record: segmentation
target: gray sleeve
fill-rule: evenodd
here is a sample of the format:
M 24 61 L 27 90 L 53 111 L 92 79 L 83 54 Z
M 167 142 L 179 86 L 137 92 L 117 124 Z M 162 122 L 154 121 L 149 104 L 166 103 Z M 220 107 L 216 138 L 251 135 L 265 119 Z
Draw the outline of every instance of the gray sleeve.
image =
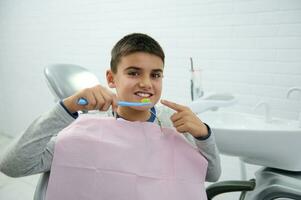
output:
M 12 142 L 6 150 L 1 156 L 0 161 L 0 171 L 9 176 L 14 177 L 18 177 L 30 175 L 48 171 L 50 170 L 53 156 L 55 139 L 57 134 L 64 128 L 71 124 L 74 120 L 64 109 L 58 102 L 55 107 L 48 112 L 43 114 L 39 117 L 27 128 L 23 134 L 22 134 Z
M 206 177 L 206 181 L 210 182 L 214 182 L 218 180 L 221 174 L 221 168 L 219 152 L 215 142 L 215 138 L 213 132 L 212 132 L 209 138 L 208 138 L 204 140 L 198 140 L 194 138 L 196 145 L 201 153 L 202 154 L 205 156 L 208 162 L 208 167 Z

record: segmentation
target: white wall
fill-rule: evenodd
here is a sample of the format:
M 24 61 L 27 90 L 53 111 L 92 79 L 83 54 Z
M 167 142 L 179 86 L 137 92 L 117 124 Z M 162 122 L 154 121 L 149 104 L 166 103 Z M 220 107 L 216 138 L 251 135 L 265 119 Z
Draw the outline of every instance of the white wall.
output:
M 148 33 L 161 43 L 166 53 L 166 68 L 164 82 L 164 97 L 183 103 L 189 102 L 189 57 L 194 57 L 195 65 L 203 69 L 203 83 L 205 91 L 232 92 L 239 98 L 241 104 L 231 109 L 253 112 L 252 107 L 260 100 L 269 101 L 272 107 L 272 115 L 290 118 L 297 118 L 297 113 L 301 111 L 301 95 L 295 94 L 291 100 L 285 99 L 287 88 L 294 86 L 301 86 L 301 1 L 297 0 L 207 0 L 165 1 L 151 0 L 147 1 L 93 0 L 84 1 L 76 0 L 58 0 L 46 1 L 30 0 L 24 1 L 10 0 L 0 2 L 0 87 L 1 91 L 0 100 L 0 132 L 10 135 L 19 134 L 35 117 L 51 108 L 53 104 L 53 99 L 45 83 L 43 75 L 43 68 L 48 64 L 61 62 L 78 64 L 86 67 L 97 74 L 104 84 L 104 71 L 109 67 L 110 53 L 111 48 L 123 35 L 133 32 L 141 32 Z

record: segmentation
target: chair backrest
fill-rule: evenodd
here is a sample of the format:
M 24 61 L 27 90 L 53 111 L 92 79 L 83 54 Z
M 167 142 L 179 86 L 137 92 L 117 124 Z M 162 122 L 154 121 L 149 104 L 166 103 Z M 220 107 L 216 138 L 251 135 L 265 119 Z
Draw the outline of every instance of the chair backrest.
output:
M 95 75 L 83 67 L 78 65 L 70 64 L 54 64 L 46 67 L 44 71 L 45 76 L 49 87 L 51 91 L 55 98 L 55 101 L 63 99 L 70 96 L 79 90 L 99 84 L 99 81 Z
M 51 172 L 46 172 L 42 174 L 39 179 L 36 187 L 33 200 L 45 200 L 46 198 L 46 192 L 48 184 L 50 173 Z
M 99 81 L 95 75 L 83 67 L 78 65 L 70 64 L 55 64 L 45 67 L 44 73 L 48 86 L 55 98 L 55 101 L 63 99 L 70 96 L 79 90 L 99 84 Z M 46 197 L 46 191 L 48 183 L 49 176 L 49 172 L 45 172 L 47 173 L 42 174 L 37 184 L 34 196 L 34 200 L 44 200 Z

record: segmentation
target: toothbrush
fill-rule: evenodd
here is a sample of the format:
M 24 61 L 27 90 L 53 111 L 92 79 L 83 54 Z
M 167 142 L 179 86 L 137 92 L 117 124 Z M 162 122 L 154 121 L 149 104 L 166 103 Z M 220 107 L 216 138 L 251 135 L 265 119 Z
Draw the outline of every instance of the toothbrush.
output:
M 118 101 L 118 105 L 121 106 L 148 106 L 152 105 L 152 104 L 149 98 L 145 98 L 141 99 L 141 102 L 132 102 L 122 101 Z M 82 105 L 87 105 L 88 103 L 87 99 L 86 99 L 82 97 L 78 99 L 77 104 Z M 158 123 L 160 127 L 161 132 L 163 133 L 162 125 L 161 124 L 161 120 L 157 117 L 155 113 L 150 110 L 149 111 L 157 118 L 158 122 Z M 117 117 L 117 115 L 114 116 Z
M 147 106 L 152 105 L 150 101 L 151 100 L 147 98 L 143 98 L 142 100 L 141 98 L 141 102 L 132 102 L 122 101 L 118 101 L 118 105 L 121 106 Z
M 88 104 L 88 103 L 87 99 L 86 99 L 82 97 L 78 99 L 77 102 L 78 105 L 83 105 L 83 106 Z
M 142 101 L 140 102 L 132 102 L 122 101 L 118 101 L 118 106 L 148 106 L 152 105 L 150 99 L 146 98 L 144 98 L 140 100 Z M 82 97 L 78 99 L 77 104 L 80 105 L 87 105 L 88 103 L 87 99 L 86 99 Z

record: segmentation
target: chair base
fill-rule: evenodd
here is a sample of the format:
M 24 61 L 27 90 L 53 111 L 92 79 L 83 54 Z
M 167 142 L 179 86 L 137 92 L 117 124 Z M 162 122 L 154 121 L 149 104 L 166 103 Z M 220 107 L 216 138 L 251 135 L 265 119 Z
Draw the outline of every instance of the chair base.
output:
M 256 186 L 253 191 L 247 192 L 245 200 L 270 200 L 278 198 L 301 199 L 301 172 L 295 172 L 276 169 L 270 168 L 262 168 L 256 172 L 255 177 L 256 175 Z

